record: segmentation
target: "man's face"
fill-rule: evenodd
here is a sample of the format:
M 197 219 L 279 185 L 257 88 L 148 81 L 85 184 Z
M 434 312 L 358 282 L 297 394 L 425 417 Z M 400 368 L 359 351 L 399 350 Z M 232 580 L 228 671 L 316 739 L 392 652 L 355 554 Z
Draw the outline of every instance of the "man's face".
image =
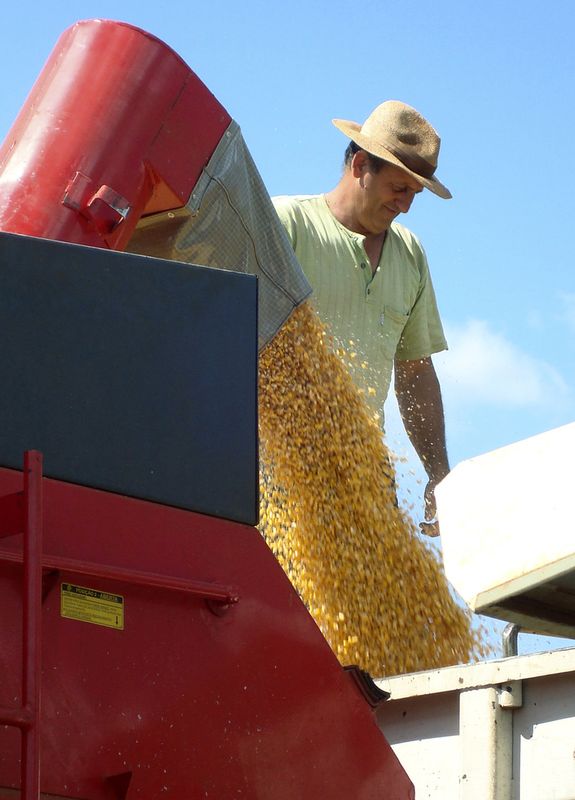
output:
M 406 213 L 410 207 L 415 195 L 421 192 L 423 187 L 407 173 L 398 167 L 385 164 L 378 172 L 374 172 L 365 153 L 361 151 L 355 154 L 352 164 L 352 171 L 356 179 L 355 210 L 358 222 L 364 235 L 377 235 L 387 230 L 392 221 L 401 213 Z

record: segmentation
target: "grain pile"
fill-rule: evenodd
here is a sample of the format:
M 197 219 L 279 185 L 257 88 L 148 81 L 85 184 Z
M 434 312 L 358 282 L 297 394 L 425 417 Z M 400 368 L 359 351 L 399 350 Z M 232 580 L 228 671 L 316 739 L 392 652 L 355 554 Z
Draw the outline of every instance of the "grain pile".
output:
M 377 423 L 339 357 L 335 354 L 317 314 L 308 302 L 299 307 L 260 357 L 260 434 L 262 461 L 260 529 L 342 664 L 355 664 L 378 677 L 467 662 L 483 652 L 479 634 L 472 630 L 469 614 L 454 602 L 441 566 L 433 550 L 419 539 L 413 521 L 394 502 L 393 469 Z

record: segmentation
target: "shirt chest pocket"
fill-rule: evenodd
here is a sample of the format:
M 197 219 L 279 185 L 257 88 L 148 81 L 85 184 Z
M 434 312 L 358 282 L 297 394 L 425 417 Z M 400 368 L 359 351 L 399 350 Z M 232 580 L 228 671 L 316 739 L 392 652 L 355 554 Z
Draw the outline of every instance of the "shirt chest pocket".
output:
M 396 349 L 405 327 L 409 319 L 409 314 L 402 313 L 389 306 L 384 306 L 380 314 L 379 319 L 378 332 L 381 346 L 388 358 L 392 359 L 395 357 Z

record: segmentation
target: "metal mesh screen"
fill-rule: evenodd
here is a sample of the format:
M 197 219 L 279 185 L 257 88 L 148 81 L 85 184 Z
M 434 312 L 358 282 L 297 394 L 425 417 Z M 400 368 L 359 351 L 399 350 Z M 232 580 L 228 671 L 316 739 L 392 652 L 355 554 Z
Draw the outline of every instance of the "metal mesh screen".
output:
M 186 205 L 181 208 L 142 218 L 127 248 L 130 252 L 257 275 L 259 287 L 259 349 L 270 341 L 297 306 L 311 294 L 311 288 L 295 256 L 265 187 L 243 139 L 239 126 L 232 121 L 198 180 Z

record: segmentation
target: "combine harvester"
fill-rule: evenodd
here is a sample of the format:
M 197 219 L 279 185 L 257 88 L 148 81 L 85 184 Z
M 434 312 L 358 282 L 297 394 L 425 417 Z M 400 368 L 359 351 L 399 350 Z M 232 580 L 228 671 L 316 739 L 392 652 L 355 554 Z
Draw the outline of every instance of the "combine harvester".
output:
M 0 151 L 0 290 L 1 353 L 0 512 L 0 796 L 89 800 L 222 798 L 413 798 L 413 786 L 378 727 L 374 711 L 385 696 L 361 670 L 342 668 L 258 532 L 257 347 L 267 341 L 309 291 L 234 122 L 182 60 L 159 40 L 129 25 L 95 20 L 76 24 L 62 35 Z M 137 248 L 159 230 L 163 246 L 185 231 L 186 262 L 194 239 L 202 250 L 200 262 L 238 269 L 248 274 L 113 251 Z
M 569 800 L 575 791 L 559 787 L 559 775 L 575 778 L 574 663 L 572 651 L 388 679 L 381 688 L 356 667 L 342 668 L 258 532 L 257 354 L 311 291 L 285 237 L 235 122 L 179 57 L 155 37 L 123 23 L 91 19 L 64 31 L 0 151 L 0 304 L 2 393 L 0 399 L 0 798 L 102 800 L 213 798 L 408 800 L 417 798 L 505 798 Z M 540 748 L 532 780 L 523 786 L 524 759 L 514 736 L 541 722 L 562 733 L 555 750 Z M 445 518 L 457 469 L 445 484 Z M 511 730 L 500 756 L 500 730 Z M 540 699 L 549 684 L 555 705 Z

